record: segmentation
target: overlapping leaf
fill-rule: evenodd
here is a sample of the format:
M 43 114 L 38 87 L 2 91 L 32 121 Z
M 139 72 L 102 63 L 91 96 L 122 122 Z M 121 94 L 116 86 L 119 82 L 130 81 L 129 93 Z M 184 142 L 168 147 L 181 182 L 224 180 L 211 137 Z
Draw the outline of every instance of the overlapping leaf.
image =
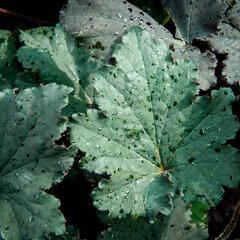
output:
M 178 59 L 184 58 L 188 60 L 194 58 L 197 62 L 201 77 L 198 79 L 201 90 L 206 90 L 216 84 L 216 78 L 214 75 L 216 63 L 215 57 L 210 52 L 201 54 L 198 49 L 193 51 L 193 47 L 186 46 L 184 42 L 176 40 L 166 29 L 155 21 L 144 12 L 126 1 L 117 0 L 113 1 L 103 0 L 89 0 L 85 1 L 79 0 L 70 0 L 68 6 L 61 14 L 61 23 L 67 31 L 80 37 L 80 41 L 81 46 L 91 52 L 92 55 L 100 59 L 108 61 L 112 48 L 122 35 L 133 26 L 140 26 L 148 31 L 158 39 L 163 39 L 167 45 L 172 49 L 174 49 L 173 57 Z
M 180 240 L 205 240 L 207 237 L 207 229 L 199 227 L 198 225 L 191 222 L 191 212 L 189 207 L 187 207 L 182 198 L 178 196 L 174 199 L 173 204 L 174 206 L 172 214 L 169 216 L 164 216 L 158 215 L 155 223 L 151 223 L 143 218 L 133 219 L 129 216 L 121 219 L 109 219 L 103 214 L 100 215 L 100 219 L 106 224 L 110 225 L 109 229 L 102 232 L 101 236 L 99 236 L 99 240 L 111 240 L 115 239 L 118 240 L 133 239 L 144 240 L 149 239 L 167 240 L 171 239 Z
M 102 233 L 98 238 L 98 240 L 111 240 L 116 239 L 114 240 L 136 239 L 141 240 L 152 239 L 156 239 L 160 240 L 161 234 L 163 229 L 161 225 L 163 217 L 162 216 L 158 216 L 157 218 L 157 222 L 152 224 L 147 221 L 146 219 L 142 218 L 134 219 L 130 216 L 120 219 L 109 219 L 105 216 L 101 216 L 101 219 L 104 223 L 109 225 L 108 229 L 102 232 Z
M 146 13 L 140 9 L 126 1 L 118 0 L 69 0 L 68 6 L 61 12 L 60 23 L 69 32 L 82 38 L 82 46 L 86 49 L 90 50 L 92 55 L 102 60 L 111 52 L 113 43 L 133 26 L 139 26 L 149 31 L 157 38 L 163 39 L 170 44 L 174 43 L 176 44 L 175 48 L 182 47 L 183 44 L 179 41 L 175 40 L 169 32 L 163 26 L 159 24 Z
M 167 240 L 171 239 L 180 240 L 203 240 L 207 239 L 208 235 L 208 233 L 206 227 L 200 227 L 196 224 L 191 222 L 191 217 L 192 213 L 189 207 L 187 207 L 183 200 L 178 196 L 174 199 L 174 208 L 172 214 L 164 219 L 162 225 L 162 232 L 160 240 Z
M 48 236 L 46 236 L 45 240 L 79 240 L 79 234 L 76 228 L 70 225 L 68 227 L 67 225 L 67 229 L 66 232 L 62 235 L 57 236 L 52 234 L 51 234 Z
M 74 88 L 74 92 L 70 97 L 70 107 L 65 112 L 69 114 L 73 112 L 85 111 L 86 104 L 92 104 L 92 93 L 91 84 L 86 79 L 87 75 L 95 70 L 97 66 L 97 62 L 89 57 L 89 54 L 82 49 L 77 47 L 77 44 L 74 39 L 65 32 L 64 32 L 62 27 L 58 26 L 54 28 L 44 27 L 28 30 L 21 33 L 20 40 L 24 42 L 25 46 L 21 47 L 18 51 L 18 58 L 25 68 L 36 70 L 39 70 L 40 78 L 40 83 L 45 83 L 54 82 L 66 85 Z M 24 82 L 19 81 L 18 83 L 20 88 L 24 85 Z
M 67 95 L 71 92 L 71 88 L 52 84 L 39 88 L 41 89 L 33 88 L 22 91 L 16 96 L 12 90 L 5 90 L 0 93 L 0 109 L 1 113 L 0 118 L 0 207 L 1 211 L 0 226 L 1 235 L 10 240 L 43 239 L 45 233 L 53 232 L 60 235 L 65 229 L 64 222 L 64 218 L 58 209 L 59 205 L 59 201 L 52 196 L 47 194 L 42 190 L 50 188 L 52 184 L 60 181 L 63 177 L 63 172 L 67 171 L 71 166 L 73 161 L 74 149 L 68 149 L 63 146 L 58 146 L 53 142 L 60 137 L 62 132 L 66 130 L 66 119 L 60 116 L 60 112 L 62 108 L 66 106 L 68 102 Z
M 183 59 L 188 60 L 186 61 L 192 60 L 196 61 L 198 70 L 199 72 L 199 76 L 197 80 L 199 84 L 200 89 L 205 91 L 209 89 L 211 87 L 215 86 L 217 82 L 217 79 L 215 75 L 215 70 L 217 65 L 217 61 L 215 56 L 210 51 L 206 51 L 202 53 L 200 51 L 197 47 L 190 46 L 186 46 L 186 48 L 178 49 L 172 53 L 172 57 L 177 60 L 178 59 Z
M 165 25 L 170 19 L 170 17 L 166 10 L 162 9 L 161 2 L 162 1 L 148 0 L 128 0 L 128 2 L 138 7 L 148 14 L 149 15 L 159 23 L 163 25 Z
M 239 68 L 240 60 L 239 62 L 240 54 L 240 27 L 239 29 L 240 22 L 240 18 L 235 13 L 239 11 L 240 5 L 239 1 L 237 4 L 230 8 L 225 17 L 224 22 L 220 25 L 221 31 L 216 35 L 211 36 L 207 40 L 209 46 L 212 50 L 217 52 L 217 53 L 225 55 L 226 59 L 224 60 L 223 65 L 222 75 L 225 80 L 230 84 L 235 84 L 233 83 L 239 82 L 240 75 Z
M 0 89 L 9 88 L 13 86 L 15 81 L 16 75 L 18 73 L 18 69 L 15 60 L 16 49 L 15 42 L 14 38 L 11 36 L 11 32 L 10 32 L 6 30 L 0 30 Z
M 146 216 L 153 218 L 157 212 L 169 214 L 172 208 L 171 199 L 176 187 L 184 190 L 186 201 L 193 201 L 199 193 L 211 201 L 222 195 L 223 191 L 219 183 L 232 186 L 239 181 L 240 160 L 236 150 L 227 145 L 222 145 L 229 139 L 234 138 L 235 134 L 239 127 L 238 122 L 231 112 L 231 102 L 234 98 L 233 93 L 228 88 L 213 92 L 211 97 L 195 97 L 198 91 L 195 83 L 198 76 L 194 62 L 180 61 L 173 63 L 168 49 L 162 40 L 155 41 L 147 31 L 142 31 L 138 28 L 134 28 L 122 38 L 122 44 L 116 45 L 112 57 L 116 59 L 116 67 L 110 66 L 105 67 L 98 71 L 91 77 L 95 79 L 94 85 L 96 90 L 95 100 L 100 110 L 88 110 L 87 115 L 73 116 L 75 122 L 72 126 L 73 140 L 86 155 L 82 163 L 85 169 L 99 173 L 106 173 L 111 175 L 110 180 L 100 182 L 98 188 L 93 191 L 94 204 L 101 210 L 109 210 L 111 216 L 123 216 L 127 214 Z M 228 124 L 222 124 L 223 118 Z
M 164 7 L 166 7 L 177 26 L 180 32 L 183 39 L 187 42 L 191 43 L 193 38 L 202 38 L 207 37 L 211 34 L 215 34 L 218 29 L 218 26 L 222 19 L 222 13 L 227 9 L 227 4 L 219 0 L 162 0 Z

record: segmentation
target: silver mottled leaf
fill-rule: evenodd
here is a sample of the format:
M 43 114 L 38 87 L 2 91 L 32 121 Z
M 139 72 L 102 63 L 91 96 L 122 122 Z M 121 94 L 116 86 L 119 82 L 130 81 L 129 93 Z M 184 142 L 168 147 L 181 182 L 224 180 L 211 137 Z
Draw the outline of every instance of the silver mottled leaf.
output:
M 179 30 L 181 34 L 183 39 L 188 42 L 192 42 L 193 37 L 199 38 L 206 37 L 214 33 L 218 30 L 218 26 L 222 19 L 222 14 L 225 10 L 227 6 L 226 4 L 219 0 L 161 0 L 169 12 Z
M 169 44 L 174 43 L 181 46 L 184 44 L 174 39 L 172 35 L 163 26 L 159 24 L 146 13 L 145 13 L 140 9 L 131 4 L 126 1 L 118 0 L 69 0 L 67 7 L 61 12 L 60 21 L 61 25 L 69 32 L 81 38 L 82 47 L 90 50 L 92 56 L 102 59 L 111 51 L 112 44 L 121 36 L 133 26 L 138 26 L 152 33 L 155 37 L 163 39 Z

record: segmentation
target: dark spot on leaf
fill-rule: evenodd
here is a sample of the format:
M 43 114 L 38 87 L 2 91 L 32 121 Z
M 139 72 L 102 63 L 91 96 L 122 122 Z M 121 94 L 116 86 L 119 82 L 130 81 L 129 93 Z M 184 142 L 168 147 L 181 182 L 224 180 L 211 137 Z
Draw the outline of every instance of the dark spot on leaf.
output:
M 174 45 L 172 44 L 170 44 L 169 49 L 174 52 L 175 50 Z
M 183 228 L 186 230 L 190 230 L 191 228 L 191 226 L 189 225 Z
M 215 152 L 219 153 L 221 151 L 220 148 L 215 148 Z
M 108 63 L 111 65 L 116 66 L 117 62 L 115 58 L 113 57 L 110 58 Z
M 97 41 L 95 45 L 94 46 L 95 48 L 100 49 L 102 47 L 101 42 Z
M 193 163 L 195 160 L 195 158 L 191 157 L 193 158 L 188 159 L 189 164 L 190 163 Z
M 199 132 L 200 135 L 203 135 L 203 130 L 202 128 Z
M 176 189 L 175 192 L 177 195 L 181 194 L 181 191 L 178 189 Z
M 128 10 L 131 14 L 132 12 L 132 8 L 128 8 Z

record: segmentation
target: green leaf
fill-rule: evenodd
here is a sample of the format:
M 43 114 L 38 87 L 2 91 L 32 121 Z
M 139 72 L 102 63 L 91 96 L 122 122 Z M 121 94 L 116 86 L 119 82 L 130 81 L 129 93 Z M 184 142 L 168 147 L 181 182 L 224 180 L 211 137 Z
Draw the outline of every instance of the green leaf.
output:
M 172 57 L 177 60 L 180 59 L 184 59 L 188 61 L 190 61 L 194 60 L 197 64 L 197 68 L 199 72 L 199 75 L 197 81 L 199 84 L 200 89 L 205 91 L 209 89 L 211 87 L 215 86 L 217 81 L 215 74 L 215 70 L 217 65 L 217 61 L 215 56 L 210 51 L 206 51 L 202 53 L 201 52 L 199 48 L 190 45 L 186 45 L 186 47 L 181 49 L 182 48 L 179 48 L 172 53 Z
M 74 91 L 72 95 L 70 95 L 70 105 L 64 113 L 69 114 L 73 112 L 84 112 L 87 104 L 93 104 L 91 84 L 87 81 L 86 77 L 95 70 L 98 65 L 96 61 L 90 58 L 87 52 L 80 48 L 78 48 L 76 41 L 69 35 L 59 25 L 54 28 L 50 27 L 42 27 L 25 31 L 20 36 L 20 40 L 24 42 L 25 45 L 18 50 L 18 60 L 22 63 L 24 67 L 29 69 L 38 70 L 41 78 L 41 83 L 47 83 L 54 82 L 68 86 L 73 87 Z M 21 81 L 18 83 L 21 89 Z
M 226 10 L 227 6 L 224 2 L 217 0 L 162 0 L 163 6 L 169 11 L 170 15 L 178 28 L 183 39 L 187 42 L 191 43 L 194 38 L 203 38 L 208 36 L 217 32 L 219 23 L 222 19 L 222 13 Z
M 208 222 L 207 210 L 209 209 L 209 205 L 205 203 L 203 203 L 197 200 L 195 200 L 191 203 L 192 205 L 191 209 L 192 211 L 192 217 L 191 215 L 192 222 L 201 224 L 201 223 L 205 224 L 209 223 Z
M 132 27 L 137 25 L 153 34 L 157 38 L 164 39 L 168 45 L 175 43 L 176 44 L 175 48 L 179 47 L 183 47 L 183 43 L 173 38 L 172 34 L 165 28 L 157 22 L 151 17 L 140 9 L 126 1 L 118 0 L 111 1 L 107 0 L 100 0 L 96 1 L 88 0 L 83 1 L 79 0 L 69 0 L 67 7 L 62 10 L 60 17 L 60 24 L 70 33 L 80 38 L 81 46 L 91 52 L 91 55 L 101 60 L 106 60 L 111 53 L 114 43 L 119 41 L 119 38 Z
M 79 236 L 77 235 L 79 235 L 78 230 L 74 227 L 70 225 L 68 227 L 67 225 L 67 229 L 66 232 L 62 235 L 57 236 L 53 234 L 51 234 L 44 239 L 46 240 L 79 240 Z
M 215 70 L 216 64 L 216 60 L 212 53 L 208 51 L 201 54 L 200 50 L 191 46 L 185 44 L 185 42 L 177 40 L 161 25 L 160 25 L 144 12 L 140 9 L 125 1 L 118 0 L 112 1 L 107 0 L 93 1 L 89 0 L 85 1 L 75 0 L 69 0 L 69 4 L 67 6 L 61 13 L 60 22 L 69 33 L 73 34 L 79 38 L 79 42 L 81 46 L 89 51 L 91 55 L 106 62 L 108 62 L 115 44 L 119 42 L 123 34 L 133 26 L 139 26 L 152 34 L 157 39 L 163 39 L 165 42 L 173 51 L 172 55 L 174 59 L 181 59 L 183 58 L 188 60 L 193 58 L 197 63 L 197 67 L 200 72 L 198 81 L 202 90 L 207 90 L 216 84 Z M 147 0 L 145 4 L 153 4 L 152 2 Z M 157 4 L 155 0 L 155 5 Z
M 110 226 L 108 230 L 102 232 L 101 236 L 99 236 L 98 240 L 107 240 L 114 239 L 121 240 L 130 239 L 147 240 L 145 239 L 154 240 L 156 239 L 161 240 L 167 240 L 171 239 L 180 240 L 204 240 L 208 238 L 207 228 L 199 226 L 191 221 L 191 217 L 192 213 L 189 206 L 186 205 L 180 196 L 176 196 L 173 201 L 174 206 L 172 214 L 170 216 L 166 216 L 158 215 L 155 223 L 149 223 L 146 219 L 139 217 L 138 219 L 134 219 L 129 216 L 119 219 L 115 219 L 107 218 L 105 213 L 98 214 L 100 218 L 104 224 L 108 224 Z
M 231 112 L 231 102 L 235 98 L 230 89 L 222 89 L 218 91 L 213 91 L 211 97 L 201 96 L 196 96 L 198 89 L 195 83 L 197 76 L 194 63 L 181 60 L 173 63 L 168 49 L 162 40 L 155 41 L 147 31 L 142 31 L 138 28 L 134 28 L 122 38 L 122 43 L 117 45 L 113 53 L 112 57 L 116 59 L 116 67 L 107 66 L 93 74 L 95 90 L 95 100 L 100 110 L 89 110 L 86 115 L 72 115 L 75 121 L 72 125 L 72 139 L 86 155 L 82 162 L 83 168 L 100 174 L 105 172 L 111 176 L 109 180 L 102 180 L 92 194 L 95 206 L 101 210 L 109 210 L 111 216 L 124 216 L 129 213 L 135 216 L 147 216 L 152 219 L 158 211 L 168 216 L 172 208 L 171 199 L 176 187 L 184 191 L 186 201 L 193 201 L 197 195 L 202 195 L 210 201 L 216 198 L 223 193 L 220 183 L 230 186 L 236 185 L 239 180 L 239 173 L 240 165 L 238 151 L 228 145 L 222 145 L 229 139 L 233 138 L 240 126 L 235 116 Z M 223 118 L 228 124 L 222 124 Z
M 13 87 L 15 80 L 17 72 L 18 74 L 18 69 L 16 64 L 15 57 L 16 51 L 15 40 L 12 36 L 10 31 L 5 30 L 0 30 L 0 89 L 9 88 Z
M 67 96 L 73 89 L 52 84 L 43 87 L 27 89 L 21 92 L 16 96 L 12 90 L 7 90 L 0 92 L 0 110 L 2 114 L 0 116 L 0 207 L 1 211 L 0 228 L 0 233 L 10 240 L 43 239 L 45 233 L 53 232 L 57 234 L 63 233 L 65 229 L 64 222 L 64 218 L 58 209 L 59 205 L 59 201 L 52 196 L 42 191 L 51 187 L 54 183 L 61 181 L 64 175 L 63 173 L 69 169 L 73 162 L 74 148 L 67 148 L 63 146 L 56 145 L 54 141 L 61 137 L 61 133 L 66 130 L 66 126 L 67 120 L 60 115 L 60 110 L 68 104 Z
M 120 219 L 112 219 L 108 218 L 102 214 L 100 218 L 104 223 L 109 225 L 108 229 L 102 232 L 102 233 L 98 238 L 98 240 L 114 240 L 112 239 L 119 240 L 133 239 L 144 240 L 158 239 L 160 240 L 162 229 L 161 222 L 162 224 L 162 216 L 158 216 L 157 218 L 157 222 L 152 224 L 147 221 L 146 219 L 142 218 L 134 219 L 130 216 Z
M 167 240 L 171 239 L 180 240 L 204 240 L 208 238 L 208 232 L 206 227 L 205 226 L 201 227 L 196 224 L 192 222 L 191 215 L 193 214 L 191 211 L 190 207 L 186 205 L 180 196 L 176 196 L 174 200 L 174 208 L 172 214 L 169 216 L 164 218 L 161 226 L 162 228 L 162 232 L 160 240 Z

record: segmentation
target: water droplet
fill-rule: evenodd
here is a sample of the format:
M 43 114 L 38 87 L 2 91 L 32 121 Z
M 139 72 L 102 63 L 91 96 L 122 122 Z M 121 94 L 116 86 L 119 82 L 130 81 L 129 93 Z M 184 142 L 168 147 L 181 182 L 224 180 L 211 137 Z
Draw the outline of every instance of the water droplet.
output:
M 122 17 L 122 15 L 120 13 L 116 12 L 117 17 L 121 19 Z

